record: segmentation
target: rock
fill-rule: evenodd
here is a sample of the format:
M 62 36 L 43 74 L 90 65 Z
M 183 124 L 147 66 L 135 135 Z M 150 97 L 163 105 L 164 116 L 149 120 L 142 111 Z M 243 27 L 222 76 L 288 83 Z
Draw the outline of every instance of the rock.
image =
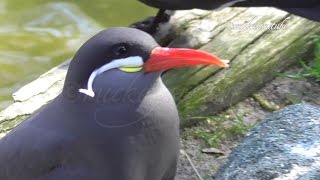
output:
M 216 180 L 232 179 L 243 180 L 267 180 L 271 179 L 280 180 L 303 179 L 314 180 L 319 179 L 320 159 L 320 107 L 307 104 L 300 104 L 287 107 L 280 111 L 274 113 L 249 132 L 244 139 L 234 150 L 230 155 L 226 164 L 220 167 L 216 175 Z
M 320 175 L 320 169 L 314 169 L 316 170 L 312 170 L 305 174 L 304 174 L 297 179 L 299 180 L 306 180 L 319 179 Z

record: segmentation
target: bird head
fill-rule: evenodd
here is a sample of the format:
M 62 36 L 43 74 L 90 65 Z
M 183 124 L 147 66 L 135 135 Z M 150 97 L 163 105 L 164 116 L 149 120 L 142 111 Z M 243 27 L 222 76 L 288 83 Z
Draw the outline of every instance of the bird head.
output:
M 99 76 L 106 76 L 106 79 L 112 80 L 112 82 L 108 82 L 105 86 L 109 86 L 112 84 L 116 84 L 121 78 L 125 78 L 129 80 L 137 74 L 162 74 L 160 72 L 171 69 L 185 66 L 206 65 L 213 65 L 223 67 L 228 67 L 227 63 L 214 55 L 198 50 L 179 48 L 174 48 L 160 47 L 151 35 L 137 29 L 120 27 L 118 28 L 113 28 L 102 31 L 87 41 L 78 51 L 71 62 L 67 75 L 64 90 L 68 84 L 73 84 L 75 92 L 73 93 L 81 93 L 93 97 L 95 96 L 95 91 L 93 85 Z M 120 79 L 116 79 L 118 75 Z

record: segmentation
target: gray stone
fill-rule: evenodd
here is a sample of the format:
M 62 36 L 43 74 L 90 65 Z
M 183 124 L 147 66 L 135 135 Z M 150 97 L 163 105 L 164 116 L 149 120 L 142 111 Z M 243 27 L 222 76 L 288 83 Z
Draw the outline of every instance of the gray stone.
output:
M 319 173 L 320 165 L 320 107 L 307 104 L 299 104 L 286 107 L 286 108 L 273 114 L 248 133 L 242 142 L 234 150 L 229 157 L 225 165 L 221 166 L 216 175 L 217 180 L 231 179 L 244 180 L 263 180 L 274 179 L 279 180 L 294 179 L 313 180 L 320 179 Z
M 299 180 L 307 180 L 316 179 L 320 179 L 320 169 L 314 169 L 316 170 L 312 170 L 305 174 L 304 174 L 297 179 Z

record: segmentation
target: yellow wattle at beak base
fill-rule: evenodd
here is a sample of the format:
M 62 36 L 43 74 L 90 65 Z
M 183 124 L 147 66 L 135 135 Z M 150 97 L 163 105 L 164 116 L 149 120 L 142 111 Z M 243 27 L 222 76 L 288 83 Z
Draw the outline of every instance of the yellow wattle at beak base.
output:
M 123 66 L 125 67 L 121 67 L 118 69 L 124 72 L 131 73 L 142 71 L 141 70 L 144 68 L 141 66 Z

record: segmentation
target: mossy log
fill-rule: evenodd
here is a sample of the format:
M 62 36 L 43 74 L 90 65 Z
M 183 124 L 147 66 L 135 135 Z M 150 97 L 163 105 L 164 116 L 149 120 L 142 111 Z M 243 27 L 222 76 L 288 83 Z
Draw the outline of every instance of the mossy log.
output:
M 215 54 L 224 59 L 230 60 L 231 67 L 227 69 L 220 69 L 212 67 L 196 67 L 180 69 L 168 72 L 164 76 L 165 82 L 170 89 L 176 99 L 182 119 L 186 122 L 190 117 L 197 116 L 212 115 L 248 96 L 266 83 L 274 78 L 275 74 L 309 55 L 312 50 L 312 41 L 314 36 L 320 33 L 320 23 L 307 20 L 273 8 L 230 8 L 222 11 L 210 12 L 197 10 L 177 12 L 171 22 L 171 27 L 167 27 L 168 31 L 171 32 L 171 36 L 159 36 L 160 40 L 169 42 L 169 46 L 178 47 L 195 47 Z M 168 37 L 173 40 L 166 40 Z
M 275 72 L 281 71 L 311 52 L 313 36 L 320 33 L 320 23 L 307 20 L 273 8 L 227 8 L 220 11 L 208 11 L 196 10 L 175 12 L 169 23 L 161 25 L 159 33 L 154 36 L 161 44 L 173 47 L 187 47 L 198 48 L 215 54 L 224 59 L 230 60 L 231 68 L 225 69 L 210 67 L 201 67 L 183 68 L 167 72 L 162 77 L 173 94 L 178 105 L 183 124 L 187 123 L 190 117 L 208 115 L 212 115 L 250 95 L 265 83 L 273 79 Z M 69 61 L 49 71 L 38 79 L 22 88 L 12 96 L 16 102 L 0 113 L 0 137 L 10 130 L 26 117 L 54 98 L 61 90 Z

